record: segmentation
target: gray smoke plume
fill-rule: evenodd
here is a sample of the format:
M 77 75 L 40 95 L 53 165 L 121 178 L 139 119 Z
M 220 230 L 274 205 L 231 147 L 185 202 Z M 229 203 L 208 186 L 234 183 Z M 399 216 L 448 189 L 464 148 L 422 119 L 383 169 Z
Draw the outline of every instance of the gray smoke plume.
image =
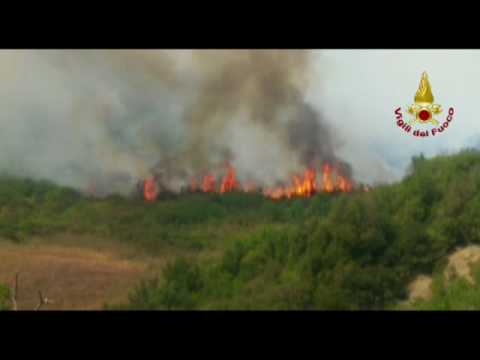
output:
M 266 184 L 288 177 L 292 171 L 301 171 L 306 166 L 316 166 L 325 160 L 338 161 L 332 131 L 314 108 L 305 101 L 312 65 L 310 51 L 265 50 L 191 51 L 115 50 L 26 50 L 22 51 L 1 51 L 0 56 L 0 171 L 16 175 L 50 179 L 58 183 L 98 193 L 128 193 L 138 180 L 155 173 L 168 188 L 176 190 L 188 183 L 190 176 L 209 172 L 220 173 L 226 160 L 234 164 L 240 177 L 251 178 Z

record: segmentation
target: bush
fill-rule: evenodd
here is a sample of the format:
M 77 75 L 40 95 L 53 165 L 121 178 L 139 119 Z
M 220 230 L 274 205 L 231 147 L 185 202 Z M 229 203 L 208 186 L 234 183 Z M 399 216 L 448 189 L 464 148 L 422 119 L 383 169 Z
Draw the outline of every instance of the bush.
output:
M 196 293 L 200 291 L 202 287 L 199 268 L 180 257 L 172 264 L 168 264 L 164 272 L 165 283 L 161 287 L 158 279 L 142 283 L 134 292 L 130 299 L 131 307 L 137 309 L 165 309 L 169 310 L 178 309 L 191 309 L 195 307 L 197 300 Z
M 10 289 L 8 286 L 1 284 L 0 285 L 0 311 L 9 310 L 10 310 L 11 306 L 10 299 Z

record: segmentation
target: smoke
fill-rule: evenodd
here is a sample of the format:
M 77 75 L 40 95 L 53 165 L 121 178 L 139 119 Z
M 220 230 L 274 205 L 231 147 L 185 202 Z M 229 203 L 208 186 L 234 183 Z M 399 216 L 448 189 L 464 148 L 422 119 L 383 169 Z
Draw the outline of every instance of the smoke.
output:
M 189 182 L 189 176 L 220 170 L 226 161 L 233 162 L 239 174 L 266 183 L 284 179 L 292 172 L 326 161 L 340 161 L 333 129 L 306 99 L 312 72 L 312 55 L 310 51 L 263 50 L 191 51 L 114 50 L 27 50 L 0 52 L 0 171 L 16 175 L 50 179 L 57 183 L 100 193 L 128 193 L 138 181 L 154 172 L 168 188 L 177 189 Z

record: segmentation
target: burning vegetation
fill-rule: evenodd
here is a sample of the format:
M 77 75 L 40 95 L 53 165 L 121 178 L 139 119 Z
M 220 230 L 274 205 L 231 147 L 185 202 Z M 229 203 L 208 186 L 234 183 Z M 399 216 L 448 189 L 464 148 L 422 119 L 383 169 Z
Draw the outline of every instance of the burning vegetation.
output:
M 144 194 L 144 199 L 147 201 L 154 201 L 156 198 L 158 194 L 158 190 L 156 182 L 154 177 L 150 176 L 144 180 L 144 186 L 143 184 Z
M 329 193 L 336 192 L 350 192 L 353 188 L 353 182 L 345 177 L 337 168 L 333 167 L 330 163 L 327 162 L 323 165 L 320 179 L 317 182 L 317 173 L 315 169 L 311 168 L 307 168 L 304 172 L 303 176 L 299 175 L 293 175 L 290 185 L 273 187 L 264 189 L 263 194 L 268 197 L 274 199 L 278 199 L 285 198 L 289 199 L 293 197 L 310 197 L 319 192 L 325 192 Z
M 279 184 L 275 186 L 261 186 L 252 180 L 247 180 L 241 183 L 237 178 L 237 172 L 233 165 L 226 163 L 224 171 L 224 175 L 220 177 L 215 177 L 212 173 L 208 173 L 202 176 L 195 176 L 190 179 L 189 192 L 198 192 L 224 194 L 229 192 L 260 193 L 266 197 L 275 200 L 297 198 L 308 198 L 318 193 L 351 192 L 354 188 L 354 182 L 341 170 L 340 166 L 336 166 L 326 161 L 322 167 L 320 172 L 317 177 L 317 170 L 313 167 L 306 168 L 303 174 L 293 174 L 289 183 Z M 148 176 L 143 183 L 143 192 L 145 201 L 154 201 L 160 192 L 159 187 L 157 183 L 158 179 L 153 176 Z M 365 187 L 363 191 L 369 191 Z

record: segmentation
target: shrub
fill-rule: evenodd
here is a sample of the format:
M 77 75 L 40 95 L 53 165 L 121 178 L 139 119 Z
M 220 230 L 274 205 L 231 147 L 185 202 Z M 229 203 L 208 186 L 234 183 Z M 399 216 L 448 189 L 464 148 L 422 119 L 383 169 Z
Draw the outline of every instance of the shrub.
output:
M 10 310 L 11 306 L 10 299 L 10 289 L 8 286 L 1 284 L 0 285 L 0 311 L 9 310 Z

